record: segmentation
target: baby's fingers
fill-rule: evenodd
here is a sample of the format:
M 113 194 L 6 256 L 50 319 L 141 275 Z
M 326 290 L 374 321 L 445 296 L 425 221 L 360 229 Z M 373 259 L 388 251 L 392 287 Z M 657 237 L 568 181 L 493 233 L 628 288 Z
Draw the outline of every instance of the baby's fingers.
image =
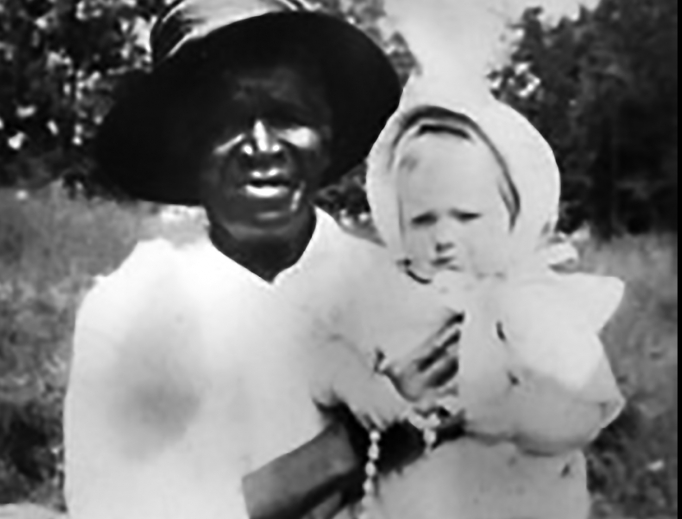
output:
M 412 351 L 397 364 L 397 367 L 404 369 L 411 367 L 418 371 L 426 369 L 435 362 L 439 360 L 447 349 L 455 343 L 459 342 L 459 338 L 458 333 L 464 318 L 462 314 L 457 314 L 451 318 L 437 331 L 426 339 L 421 345 L 417 345 Z
M 366 406 L 360 407 L 351 405 L 351 410 L 361 424 L 367 429 L 378 429 L 383 432 L 399 421 L 401 416 L 405 414 L 406 404 L 396 401 L 385 401 L 371 403 L 370 401 Z
M 452 352 L 447 352 L 444 356 L 431 366 L 426 374 L 426 382 L 429 388 L 440 393 L 445 386 L 450 386 L 454 381 L 459 371 L 460 364 L 458 355 Z
M 444 384 L 438 387 L 435 391 L 438 398 L 445 399 L 452 397 L 454 395 L 459 395 L 460 391 L 460 384 L 461 382 L 459 377 L 453 376 L 447 380 Z
M 425 349 L 421 350 L 423 354 L 420 359 L 421 361 L 420 365 L 421 369 L 426 369 L 443 358 L 448 349 L 459 344 L 461 337 L 461 329 L 464 319 L 463 314 L 456 314 L 444 324 L 444 326 L 428 339 Z
M 413 405 L 413 410 L 417 413 L 423 416 L 432 415 L 436 415 L 442 419 L 447 419 L 460 414 L 463 410 L 463 406 L 461 400 L 455 396 L 447 396 L 445 397 L 432 394 Z
M 451 417 L 455 417 L 462 414 L 464 410 L 463 404 L 461 400 L 455 396 L 446 396 L 438 399 L 438 405 L 441 411 L 445 414 Z

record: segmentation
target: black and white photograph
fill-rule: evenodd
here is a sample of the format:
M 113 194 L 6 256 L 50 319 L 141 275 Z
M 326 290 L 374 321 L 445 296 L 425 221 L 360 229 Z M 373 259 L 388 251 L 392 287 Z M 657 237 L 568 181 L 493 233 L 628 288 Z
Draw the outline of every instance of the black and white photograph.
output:
M 678 519 L 678 0 L 0 0 L 0 519 Z

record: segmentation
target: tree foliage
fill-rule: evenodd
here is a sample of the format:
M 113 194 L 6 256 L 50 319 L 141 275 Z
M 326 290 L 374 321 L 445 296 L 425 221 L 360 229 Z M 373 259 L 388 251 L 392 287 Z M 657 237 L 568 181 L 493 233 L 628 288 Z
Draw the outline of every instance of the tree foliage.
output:
M 677 229 L 677 0 L 603 0 L 595 11 L 583 10 L 578 20 L 564 20 L 554 27 L 543 24 L 540 9 L 529 10 L 518 25 L 522 37 L 510 63 L 494 77 L 500 95 L 530 117 L 555 148 L 563 171 L 566 203 L 566 225 L 570 227 L 588 221 L 606 236 L 622 231 L 641 232 L 654 228 Z
M 0 7 L 0 184 L 39 186 L 59 176 L 86 176 L 87 146 L 111 102 L 113 89 L 122 76 L 145 65 L 148 59 L 141 37 L 149 23 L 162 6 L 163 0 L 112 1 L 108 0 L 4 0 Z

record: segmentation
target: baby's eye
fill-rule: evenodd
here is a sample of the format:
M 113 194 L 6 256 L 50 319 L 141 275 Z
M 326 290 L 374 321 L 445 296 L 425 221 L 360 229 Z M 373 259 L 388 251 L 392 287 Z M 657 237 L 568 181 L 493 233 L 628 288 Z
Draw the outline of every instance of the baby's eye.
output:
M 412 227 L 425 227 L 434 225 L 437 221 L 437 216 L 431 213 L 427 213 L 414 217 L 411 221 Z
M 475 221 L 479 219 L 483 216 L 481 213 L 470 212 L 464 211 L 454 211 L 452 214 L 454 218 L 463 223 L 470 223 Z

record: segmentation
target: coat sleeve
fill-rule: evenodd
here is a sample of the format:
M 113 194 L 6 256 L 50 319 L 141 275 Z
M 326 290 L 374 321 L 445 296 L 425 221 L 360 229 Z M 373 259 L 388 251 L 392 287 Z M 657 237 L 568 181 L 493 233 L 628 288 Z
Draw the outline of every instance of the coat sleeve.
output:
M 77 315 L 71 369 L 64 410 L 65 460 L 65 493 L 71 519 L 124 519 L 131 518 L 170 519 L 214 517 L 248 518 L 241 490 L 241 471 L 226 458 L 219 487 L 214 489 L 209 481 L 199 493 L 187 491 L 188 478 L 202 479 L 201 473 L 190 474 L 195 467 L 187 466 L 186 473 L 175 469 L 182 466 L 183 452 L 193 446 L 186 442 L 186 432 L 192 426 L 202 402 L 201 388 L 186 376 L 186 364 L 183 358 L 163 353 L 181 345 L 189 326 L 177 318 L 172 279 L 172 257 L 166 244 L 152 243 L 139 246 L 119 270 L 98 283 L 85 299 Z

